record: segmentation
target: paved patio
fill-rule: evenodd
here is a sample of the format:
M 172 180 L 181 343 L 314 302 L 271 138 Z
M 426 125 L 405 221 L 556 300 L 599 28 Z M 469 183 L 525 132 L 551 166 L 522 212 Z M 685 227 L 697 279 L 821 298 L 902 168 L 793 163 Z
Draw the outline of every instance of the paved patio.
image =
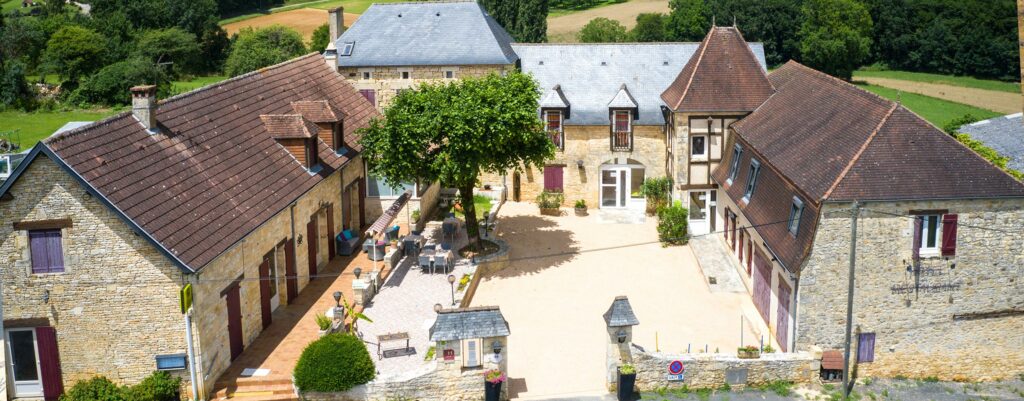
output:
M 663 247 L 657 242 L 656 219 L 616 219 L 636 224 L 616 224 L 591 212 L 591 216 L 577 218 L 571 211 L 560 217 L 540 216 L 534 204 L 508 202 L 499 219 L 499 236 L 510 243 L 510 266 L 483 279 L 472 301 L 472 305 L 499 305 L 511 328 L 508 347 L 510 394 L 519 398 L 591 396 L 605 393 L 605 347 L 607 334 L 602 316 L 616 295 L 627 295 L 641 324 L 633 329 L 635 343 L 649 350 L 681 352 L 702 350 L 732 352 L 740 345 L 741 320 L 746 344 L 756 344 L 757 332 L 751 329 L 751 322 L 759 322 L 759 317 L 748 293 L 711 292 L 690 246 Z

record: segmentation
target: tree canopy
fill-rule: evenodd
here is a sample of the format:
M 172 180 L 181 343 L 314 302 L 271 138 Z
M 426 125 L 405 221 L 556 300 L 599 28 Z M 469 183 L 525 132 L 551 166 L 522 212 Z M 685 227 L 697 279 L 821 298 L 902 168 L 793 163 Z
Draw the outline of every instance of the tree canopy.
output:
M 548 7 L 548 0 L 479 0 L 484 9 L 518 42 L 529 43 L 539 43 L 546 42 Z
M 71 25 L 62 28 L 52 35 L 47 43 L 44 58 L 48 66 L 47 70 L 56 73 L 66 81 L 77 82 L 80 77 L 95 71 L 102 66 L 102 62 L 107 48 L 105 39 L 93 30 L 79 26 Z
M 582 28 L 579 34 L 579 41 L 585 43 L 620 42 L 624 42 L 628 40 L 629 36 L 624 26 L 617 21 L 602 17 L 598 17 L 591 20 Z
M 421 84 L 416 90 L 402 91 L 385 111 L 385 119 L 375 119 L 361 132 L 364 157 L 372 174 L 383 177 L 387 184 L 397 186 L 403 182 L 424 180 L 458 188 L 471 242 L 479 237 L 472 191 L 481 172 L 502 173 L 527 166 L 540 166 L 554 155 L 554 147 L 537 115 L 539 92 L 537 84 L 530 76 L 515 71 L 504 77 L 494 74 L 479 78 L 468 78 L 454 82 Z
M 674 41 L 698 41 L 702 40 L 710 28 L 711 24 L 711 12 L 704 0 L 670 0 L 669 3 L 670 12 L 667 23 L 667 33 L 669 38 Z
M 325 51 L 330 41 L 329 25 L 325 23 L 326 24 L 321 25 L 314 30 L 311 36 L 309 47 L 310 51 L 321 53 Z
M 865 7 L 855 0 L 806 0 L 802 8 L 803 22 L 800 29 L 800 49 L 804 63 L 819 70 L 843 79 L 850 80 L 853 72 L 868 58 L 871 42 L 872 21 Z
M 256 29 L 248 28 L 243 28 L 239 33 L 233 44 L 230 55 L 225 63 L 225 73 L 230 76 L 235 76 L 283 62 L 306 53 L 306 49 L 301 35 L 293 29 L 278 25 L 273 25 L 268 27 Z
M 666 22 L 667 18 L 664 14 L 656 13 L 641 13 L 636 18 L 637 25 L 632 29 L 631 34 L 632 40 L 638 42 L 659 42 L 667 40 L 666 27 Z
M 172 63 L 168 70 L 173 72 L 177 75 L 197 72 L 201 50 L 197 41 L 196 36 L 179 28 L 168 28 L 145 31 L 136 39 L 136 54 L 154 64 Z

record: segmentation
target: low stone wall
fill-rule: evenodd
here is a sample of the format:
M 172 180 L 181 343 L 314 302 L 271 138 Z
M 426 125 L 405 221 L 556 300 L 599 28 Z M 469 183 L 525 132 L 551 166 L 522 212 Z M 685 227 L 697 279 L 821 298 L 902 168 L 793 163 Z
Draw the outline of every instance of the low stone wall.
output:
M 314 401 L 383 401 L 387 400 L 460 401 L 481 400 L 484 396 L 484 388 L 483 369 L 473 369 L 465 370 L 453 365 L 449 366 L 438 366 L 438 364 L 431 364 L 421 370 L 410 372 L 402 377 L 382 377 L 364 385 L 358 386 L 346 392 L 334 393 L 315 393 L 311 392 L 299 394 L 303 400 Z
M 662 387 L 677 388 L 685 386 L 689 388 L 717 388 L 726 383 L 727 372 L 733 372 L 742 377 L 741 370 L 746 370 L 746 381 L 730 380 L 729 385 L 755 385 L 778 381 L 789 381 L 795 383 L 806 383 L 817 380 L 821 362 L 808 352 L 763 354 L 757 359 L 739 359 L 736 355 L 724 354 L 671 354 L 647 352 L 633 345 L 631 348 L 633 363 L 637 370 L 636 387 L 642 391 L 651 391 Z M 684 364 L 684 379 L 680 381 L 667 381 L 669 363 L 677 360 Z

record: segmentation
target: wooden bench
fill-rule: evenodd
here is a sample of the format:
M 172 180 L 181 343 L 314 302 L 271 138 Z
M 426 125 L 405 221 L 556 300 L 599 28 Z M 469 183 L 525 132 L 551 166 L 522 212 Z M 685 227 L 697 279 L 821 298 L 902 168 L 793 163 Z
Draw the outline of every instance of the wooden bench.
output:
M 399 332 L 397 333 L 391 333 L 377 336 L 378 340 L 377 348 L 378 359 L 383 359 L 385 351 L 393 349 L 403 349 L 407 355 L 410 348 L 409 343 L 409 335 L 405 332 Z M 386 342 L 393 342 L 404 341 L 406 342 L 404 348 L 390 348 L 386 349 L 382 348 L 382 344 Z

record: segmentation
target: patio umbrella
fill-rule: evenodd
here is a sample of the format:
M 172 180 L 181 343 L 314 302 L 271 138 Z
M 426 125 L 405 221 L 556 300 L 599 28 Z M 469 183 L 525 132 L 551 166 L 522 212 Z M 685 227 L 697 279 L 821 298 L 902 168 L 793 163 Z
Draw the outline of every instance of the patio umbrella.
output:
M 376 237 L 381 234 L 386 232 L 390 224 L 394 221 L 398 214 L 411 198 L 412 194 L 412 190 L 406 190 L 397 198 L 389 208 L 385 210 L 383 214 L 369 227 L 365 233 L 373 241 L 371 248 L 376 255 Z M 375 270 L 379 271 L 378 266 L 375 260 Z

